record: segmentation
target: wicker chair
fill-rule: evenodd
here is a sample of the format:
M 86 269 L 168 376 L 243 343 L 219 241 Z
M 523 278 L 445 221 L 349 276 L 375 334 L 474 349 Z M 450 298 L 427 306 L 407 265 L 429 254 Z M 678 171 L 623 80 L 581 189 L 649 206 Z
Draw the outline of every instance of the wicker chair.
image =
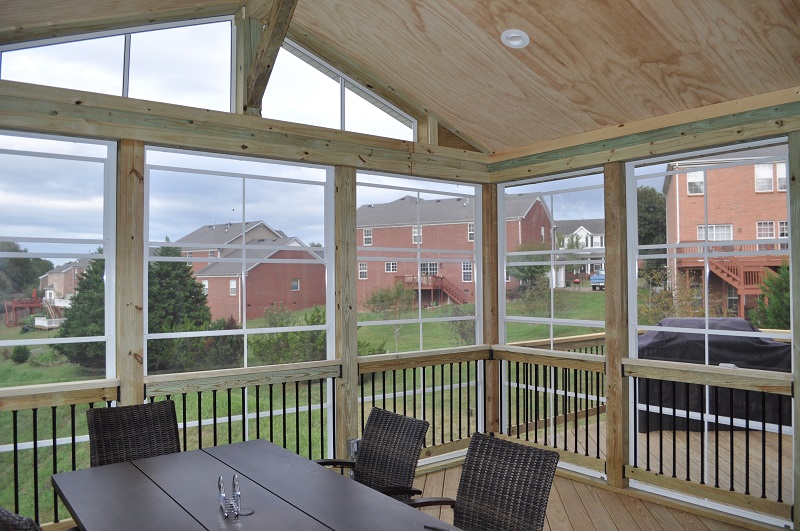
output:
M 548 500 L 559 457 L 557 452 L 527 446 L 476 432 L 472 437 L 466 456 L 455 501 L 448 498 L 422 498 L 409 501 L 410 506 L 419 507 L 438 505 L 451 505 L 455 511 L 453 525 L 466 531 L 487 530 L 500 531 L 541 530 L 544 524 Z
M 40 531 L 40 527 L 30 518 L 17 514 L 0 507 L 0 531 Z
M 174 401 L 166 400 L 159 402 L 109 408 L 94 408 L 87 410 L 87 419 L 90 442 L 90 463 L 92 467 L 143 458 L 179 452 L 180 446 L 175 407 Z
M 331 459 L 316 460 L 320 465 L 347 468 L 352 468 L 354 480 L 390 496 L 404 501 L 422 492 L 413 488 L 413 483 L 416 467 L 429 425 L 427 421 L 411 418 L 378 408 L 373 408 L 366 422 L 354 461 Z

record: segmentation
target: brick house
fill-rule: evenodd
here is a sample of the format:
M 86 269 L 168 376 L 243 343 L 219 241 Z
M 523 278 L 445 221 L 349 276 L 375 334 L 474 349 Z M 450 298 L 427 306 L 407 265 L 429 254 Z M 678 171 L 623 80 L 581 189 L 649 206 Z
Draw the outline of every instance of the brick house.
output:
M 714 300 L 725 301 L 726 314 L 745 318 L 750 310 L 756 308 L 765 269 L 776 270 L 787 258 L 788 243 L 775 242 L 776 238 L 788 238 L 788 217 L 786 172 L 785 149 L 768 147 L 730 155 L 725 158 L 698 158 L 687 161 L 671 163 L 669 169 L 679 173 L 666 177 L 663 190 L 666 195 L 668 244 L 689 244 L 702 241 L 731 242 L 714 246 L 712 251 L 736 253 L 730 256 L 709 257 L 708 295 Z M 672 278 L 692 286 L 702 286 L 704 281 L 702 256 L 670 259 L 668 265 Z M 675 249 L 678 254 L 698 253 L 699 248 L 687 247 Z M 708 223 L 703 220 L 707 208 Z
M 556 268 L 555 287 L 565 287 L 576 279 L 587 280 L 589 275 L 598 270 L 604 269 L 605 251 L 605 221 L 602 217 L 593 219 L 585 219 L 557 220 L 555 230 L 559 250 L 578 249 L 581 253 L 574 253 L 575 260 L 590 260 L 601 263 L 560 265 Z M 558 259 L 568 259 L 569 252 Z
M 390 287 L 401 281 L 409 288 L 419 290 L 423 306 L 433 305 L 470 303 L 475 301 L 475 268 L 473 252 L 475 248 L 475 204 L 468 198 L 426 199 L 407 196 L 388 203 L 362 205 L 357 209 L 358 279 L 357 290 L 359 307 L 363 309 L 363 305 L 374 289 Z M 509 250 L 514 252 L 524 245 L 551 242 L 552 221 L 549 210 L 539 195 L 528 193 L 509 196 L 506 205 L 506 243 Z M 508 278 L 507 287 L 512 288 L 519 282 Z
M 274 229 L 262 221 L 251 221 L 244 224 L 222 224 L 205 225 L 178 240 L 177 244 L 192 244 L 192 251 L 183 250 L 182 254 L 189 258 L 195 277 L 202 285 L 207 296 L 213 319 L 233 317 L 237 322 L 262 317 L 266 308 L 280 304 L 291 310 L 300 310 L 324 305 L 326 290 L 326 268 L 319 251 L 304 244 L 301 240 Z M 244 271 L 246 282 L 246 294 L 242 288 L 242 248 L 232 249 L 225 246 L 243 243 L 255 246 L 247 252 L 248 264 Z M 223 258 L 235 260 L 230 262 L 204 261 L 203 258 L 216 259 Z M 205 243 L 208 247 L 196 247 Z
M 71 261 L 55 267 L 43 275 L 39 277 L 39 287 L 40 295 L 45 299 L 70 299 L 76 292 L 79 279 L 92 259 L 90 258 L 84 258 L 75 261 Z

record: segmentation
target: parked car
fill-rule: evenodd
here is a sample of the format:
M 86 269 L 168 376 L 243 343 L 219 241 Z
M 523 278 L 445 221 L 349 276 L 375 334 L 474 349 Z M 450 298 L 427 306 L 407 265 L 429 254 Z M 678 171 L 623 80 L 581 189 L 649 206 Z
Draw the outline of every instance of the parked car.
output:
M 605 284 L 605 270 L 598 270 L 594 274 L 590 276 L 590 284 L 593 291 L 600 290 L 604 290 Z

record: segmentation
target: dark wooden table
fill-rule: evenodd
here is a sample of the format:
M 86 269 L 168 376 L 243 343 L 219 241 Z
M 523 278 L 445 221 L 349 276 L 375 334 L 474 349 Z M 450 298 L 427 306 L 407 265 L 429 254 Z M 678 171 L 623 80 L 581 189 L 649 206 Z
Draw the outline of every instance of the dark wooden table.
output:
M 268 530 L 312 531 L 318 529 L 335 529 L 345 531 L 455 529 L 441 521 L 264 440 L 255 440 L 58 474 L 52 476 L 52 485 L 82 530 L 159 530 L 163 529 Z M 226 519 L 219 507 L 217 479 L 223 477 L 226 493 L 230 493 L 233 473 L 239 476 L 243 507 L 254 510 L 252 515 Z

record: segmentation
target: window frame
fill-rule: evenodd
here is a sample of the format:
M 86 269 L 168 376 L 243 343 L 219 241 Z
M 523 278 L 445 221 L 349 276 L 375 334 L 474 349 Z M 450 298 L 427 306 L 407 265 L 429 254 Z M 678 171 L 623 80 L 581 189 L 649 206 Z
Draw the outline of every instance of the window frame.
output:
M 397 273 L 398 269 L 397 268 L 397 262 L 395 261 L 386 261 L 385 264 L 385 272 L 388 273 Z
M 475 236 L 475 231 L 474 222 L 469 222 L 467 225 L 467 241 L 470 242 L 474 242 Z
M 373 239 L 373 235 L 372 228 L 364 228 L 363 230 L 362 237 L 362 241 L 364 246 L 372 246 Z
M 422 225 L 412 225 L 412 245 L 421 245 L 422 241 Z
M 705 194 L 705 171 L 690 171 L 686 173 L 687 191 L 687 195 L 692 196 L 700 196 Z M 691 184 L 698 184 L 702 185 L 700 191 L 691 191 Z
M 358 262 L 358 280 L 367 280 L 368 278 L 368 267 L 367 262 Z
M 300 279 L 298 278 L 292 278 L 291 281 L 291 291 L 294 292 L 299 292 L 300 290 Z
M 697 224 L 697 241 L 711 241 L 715 242 L 726 241 L 733 241 L 733 224 Z M 717 238 L 717 235 L 722 228 L 729 228 L 729 238 L 723 239 Z M 714 238 L 708 238 L 709 233 L 713 233 Z M 701 236 L 701 229 L 703 232 L 703 236 Z M 708 229 L 713 228 L 713 231 Z
M 754 166 L 754 187 L 755 193 L 772 193 L 774 190 L 774 180 L 773 169 L 774 165 L 771 163 L 756 163 Z M 768 188 L 759 189 L 759 183 L 768 183 Z
M 474 270 L 472 262 L 462 262 L 462 283 L 470 283 L 474 282 L 474 273 L 473 275 Z

